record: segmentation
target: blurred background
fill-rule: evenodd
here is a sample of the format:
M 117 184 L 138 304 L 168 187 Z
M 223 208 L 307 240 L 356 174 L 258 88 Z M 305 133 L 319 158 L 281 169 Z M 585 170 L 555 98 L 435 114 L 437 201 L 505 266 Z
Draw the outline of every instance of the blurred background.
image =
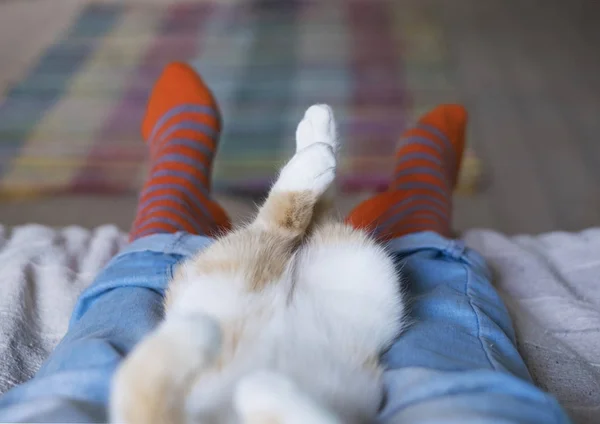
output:
M 593 0 L 237 0 L 5 0 L 0 2 L 0 224 L 10 226 L 28 223 L 94 226 L 110 222 L 128 230 L 145 172 L 145 148 L 138 132 L 149 90 L 165 64 L 174 60 L 191 62 L 209 83 L 221 104 L 225 125 L 216 166 L 215 191 L 235 220 L 253 209 L 253 201 L 268 185 L 278 166 L 291 152 L 295 127 L 307 106 L 318 101 L 333 105 L 344 141 L 340 210 L 345 211 L 369 194 L 384 189 L 392 167 L 391 158 L 399 133 L 424 111 L 440 102 L 462 102 L 471 113 L 464 183 L 455 201 L 455 225 L 458 230 L 482 226 L 513 234 L 582 229 L 600 224 L 600 2 Z

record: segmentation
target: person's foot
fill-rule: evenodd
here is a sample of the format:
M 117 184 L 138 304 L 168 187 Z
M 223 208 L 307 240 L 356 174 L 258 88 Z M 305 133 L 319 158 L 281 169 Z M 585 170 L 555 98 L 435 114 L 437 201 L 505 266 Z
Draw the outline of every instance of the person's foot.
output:
M 218 106 L 210 91 L 194 69 L 184 63 L 172 63 L 166 67 L 156 83 L 150 97 L 142 127 L 142 134 L 150 150 L 150 173 L 139 198 L 137 213 L 130 234 L 130 240 L 153 234 L 183 231 L 195 234 L 211 235 L 216 232 L 230 228 L 230 222 L 225 212 L 210 196 L 210 184 L 213 160 L 217 149 L 221 123 Z
M 358 228 L 364 228 L 374 231 L 382 239 L 386 240 L 407 234 L 423 231 L 433 231 L 447 237 L 451 237 L 452 193 L 456 183 L 463 153 L 467 115 L 466 110 L 461 105 L 442 105 L 434 109 L 422 117 L 417 124 L 402 135 L 396 155 L 395 173 L 388 191 L 367 200 L 355 208 L 348 217 L 348 222 Z

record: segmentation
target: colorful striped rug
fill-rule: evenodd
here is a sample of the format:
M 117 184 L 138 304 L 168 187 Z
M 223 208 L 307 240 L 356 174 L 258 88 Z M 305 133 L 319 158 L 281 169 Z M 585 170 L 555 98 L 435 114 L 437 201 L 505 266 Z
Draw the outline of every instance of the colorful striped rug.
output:
M 192 62 L 213 89 L 222 107 L 225 125 L 216 168 L 215 184 L 219 190 L 250 191 L 265 189 L 279 164 L 291 154 L 295 127 L 307 105 L 322 101 L 334 106 L 344 143 L 341 183 L 344 190 L 377 190 L 385 188 L 392 164 L 390 160 L 399 133 L 422 111 L 439 102 L 457 101 L 440 27 L 434 13 L 419 6 L 418 2 L 372 0 L 316 1 L 251 0 L 242 2 L 176 2 L 167 6 L 152 4 L 93 3 L 86 7 L 67 30 L 47 49 L 17 83 L 7 89 L 0 105 L 0 195 L 78 192 L 89 193 L 123 193 L 138 190 L 145 172 L 145 151 L 138 131 L 150 87 L 166 63 L 176 60 Z

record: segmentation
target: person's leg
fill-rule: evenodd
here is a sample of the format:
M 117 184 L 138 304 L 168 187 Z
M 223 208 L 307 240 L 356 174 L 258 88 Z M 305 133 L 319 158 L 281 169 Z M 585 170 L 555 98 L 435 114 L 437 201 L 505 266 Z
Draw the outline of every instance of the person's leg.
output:
M 567 423 L 568 419 L 556 401 L 533 385 L 527 369 L 517 350 L 514 331 L 506 308 L 491 283 L 491 275 L 483 259 L 459 241 L 450 240 L 452 191 L 456 182 L 463 148 L 466 113 L 461 106 L 441 106 L 424 116 L 417 125 L 403 135 L 398 151 L 395 176 L 388 192 L 376 196 L 362 203 L 347 218 L 354 226 L 373 230 L 395 255 L 410 304 L 412 323 L 384 356 L 387 398 L 379 417 L 380 422 L 440 423 Z
M 421 118 L 416 126 L 408 130 L 402 135 L 396 154 L 396 162 L 393 177 L 387 192 L 375 196 L 361 203 L 349 214 L 347 221 L 355 227 L 371 230 L 382 240 L 390 240 L 408 234 L 424 231 L 434 231 L 446 237 L 451 235 L 452 192 L 456 182 L 464 148 L 464 135 L 467 116 L 465 109 L 457 105 L 443 105 L 433 110 Z
M 218 138 L 221 128 L 221 119 L 217 103 L 204 83 L 190 66 L 176 63 L 170 65 L 156 83 L 148 104 L 147 112 L 142 125 L 142 133 L 150 152 L 150 174 L 140 194 L 136 216 L 129 235 L 132 241 L 150 234 L 184 231 L 189 233 L 210 235 L 230 228 L 230 222 L 224 210 L 211 199 L 210 189 L 213 159 L 218 147 Z
M 152 92 L 142 130 L 150 151 L 150 173 L 140 197 L 137 215 L 130 233 L 132 243 L 110 262 L 78 300 L 66 335 L 32 380 L 7 392 L 0 400 L 0 422 L 8 422 L 73 422 L 106 422 L 106 408 L 111 378 L 118 364 L 137 342 L 162 320 L 164 290 L 178 262 L 210 244 L 210 235 L 230 227 L 226 213 L 210 197 L 210 171 L 220 129 L 220 118 L 216 103 L 208 89 L 191 68 L 183 64 L 171 64 L 165 70 Z

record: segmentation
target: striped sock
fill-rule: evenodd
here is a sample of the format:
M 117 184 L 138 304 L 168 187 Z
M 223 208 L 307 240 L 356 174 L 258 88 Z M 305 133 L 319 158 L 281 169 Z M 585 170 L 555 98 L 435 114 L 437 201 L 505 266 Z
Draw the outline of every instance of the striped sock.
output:
M 230 222 L 225 212 L 210 196 L 210 183 L 213 159 L 216 152 L 221 125 L 218 107 L 210 91 L 192 68 L 182 63 L 172 63 L 166 67 L 153 89 L 142 126 L 142 134 L 148 145 L 150 153 L 150 173 L 140 195 L 136 216 L 130 232 L 130 241 L 152 234 L 183 231 L 194 234 L 211 235 L 230 228 Z
M 464 146 L 464 136 L 467 117 L 466 109 L 458 105 L 442 105 L 429 112 L 419 120 L 416 126 L 406 131 L 402 136 L 396 155 L 396 162 L 394 178 L 387 192 L 375 196 L 358 205 L 348 216 L 348 222 L 355 227 L 372 230 L 380 239 L 387 240 L 407 234 L 423 231 L 433 231 L 447 237 L 451 236 L 452 193 L 456 183 Z

